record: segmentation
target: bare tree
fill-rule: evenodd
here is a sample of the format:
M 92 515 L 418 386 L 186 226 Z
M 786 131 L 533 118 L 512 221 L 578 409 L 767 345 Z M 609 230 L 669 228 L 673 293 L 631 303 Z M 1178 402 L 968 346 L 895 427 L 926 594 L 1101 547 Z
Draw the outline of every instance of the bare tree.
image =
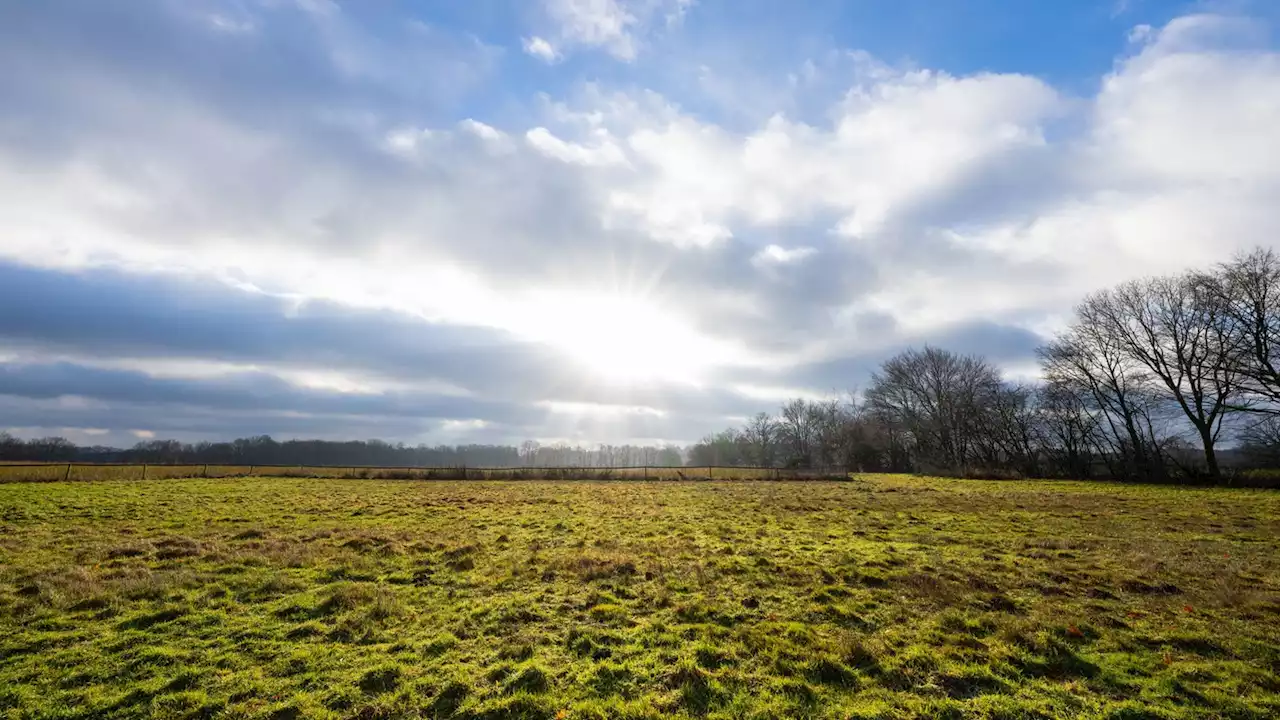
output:
M 825 468 L 845 467 L 847 451 L 845 434 L 849 417 L 847 410 L 839 400 L 830 399 L 809 403 L 807 409 L 811 417 L 811 423 L 815 429 L 812 465 Z
M 742 432 L 744 438 L 750 449 L 752 464 L 764 467 L 772 467 L 775 461 L 776 447 L 779 431 L 778 423 L 767 413 L 761 412 L 749 419 Z
M 1268 414 L 1251 423 L 1239 433 L 1240 448 L 1246 462 L 1258 466 L 1271 468 L 1280 466 L 1280 415 Z
M 909 434 L 918 459 L 935 470 L 958 471 L 985 459 L 981 455 L 981 438 L 986 433 L 985 416 L 1002 385 L 998 371 L 981 357 L 960 355 L 927 346 L 923 351 L 909 350 L 890 359 L 873 375 L 866 395 L 868 403 L 877 415 L 890 425 L 901 428 Z
M 539 443 L 532 440 L 527 440 L 522 443 L 520 450 L 521 462 L 527 466 L 532 466 L 536 465 L 536 461 L 539 453 Z
M 983 453 L 987 466 L 993 468 L 1005 466 L 1015 469 L 1024 476 L 1035 476 L 1040 475 L 1038 417 L 1035 404 L 1037 397 L 1034 388 L 1024 385 L 1002 385 L 991 395 L 984 412 L 986 432 L 979 432 L 975 435 L 984 449 Z
M 815 447 L 817 442 L 817 428 L 814 415 L 805 399 L 797 398 L 787 403 L 782 407 L 779 419 L 779 437 L 786 451 L 785 463 L 789 466 L 809 467 L 813 464 Z
M 853 412 L 847 431 L 850 450 L 850 471 L 867 472 L 905 472 L 912 468 L 901 430 L 888 424 L 865 402 L 852 404 Z
M 1236 356 L 1240 343 L 1235 324 L 1230 321 L 1220 304 L 1207 294 L 1194 276 L 1156 278 L 1125 283 L 1113 291 L 1098 293 L 1086 299 L 1079 311 L 1081 321 L 1095 323 L 1101 332 L 1108 333 L 1122 350 L 1145 367 L 1186 416 L 1198 435 L 1208 475 L 1217 480 L 1221 475 L 1216 453 L 1216 445 L 1223 427 L 1223 420 L 1231 411 L 1239 390 Z
M 1083 410 L 1098 419 L 1098 428 L 1103 431 L 1097 438 L 1106 444 L 1101 454 L 1113 477 L 1151 479 L 1164 477 L 1164 464 L 1160 443 L 1154 431 L 1148 373 L 1125 353 L 1115 338 L 1087 318 L 1083 312 L 1075 324 L 1047 345 L 1038 350 L 1043 376 L 1047 383 L 1073 395 L 1084 405 Z M 1088 425 L 1080 420 L 1081 428 Z
M 1061 381 L 1044 383 L 1038 390 L 1036 408 L 1037 422 L 1035 426 L 1038 437 L 1037 444 L 1045 455 L 1054 475 L 1071 478 L 1089 478 L 1092 474 L 1094 457 L 1103 455 L 1104 442 L 1101 437 L 1100 414 L 1092 411 L 1088 391 Z
M 859 402 L 858 393 L 850 391 L 843 400 L 833 400 L 808 405 L 818 417 L 820 454 L 825 464 L 847 471 L 880 471 L 890 469 L 890 436 L 881 420 L 864 402 Z
M 1197 284 L 1237 333 L 1238 352 L 1230 357 L 1243 402 L 1238 409 L 1265 414 L 1280 414 L 1280 256 L 1270 249 L 1258 248 L 1197 277 Z

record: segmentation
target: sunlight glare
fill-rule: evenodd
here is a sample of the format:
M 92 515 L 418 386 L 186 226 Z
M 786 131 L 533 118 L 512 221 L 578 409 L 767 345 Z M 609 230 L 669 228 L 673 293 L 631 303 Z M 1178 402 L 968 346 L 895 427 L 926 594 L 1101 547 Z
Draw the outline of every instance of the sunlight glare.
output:
M 719 360 L 722 352 L 715 343 L 701 336 L 686 324 L 642 298 L 616 293 L 590 293 L 555 291 L 537 293 L 527 305 L 523 331 L 532 338 L 555 347 L 586 368 L 598 379 L 615 384 L 632 384 L 654 381 L 668 381 L 697 384 L 703 373 Z

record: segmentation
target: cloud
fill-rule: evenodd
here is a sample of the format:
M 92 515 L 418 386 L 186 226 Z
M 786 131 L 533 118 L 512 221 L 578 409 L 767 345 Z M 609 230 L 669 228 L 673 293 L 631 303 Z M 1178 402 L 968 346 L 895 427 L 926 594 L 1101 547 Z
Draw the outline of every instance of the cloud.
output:
M 690 413 L 674 417 L 650 407 L 589 402 L 491 400 L 401 389 L 370 393 L 351 393 L 297 386 L 266 370 L 235 371 L 212 377 L 157 377 L 140 370 L 118 370 L 57 361 L 0 364 L 0 409 L 8 420 L 7 429 L 28 430 L 27 435 L 43 435 L 65 428 L 103 428 L 117 443 L 134 428 L 145 428 L 160 436 L 190 440 L 221 439 L 260 434 L 343 439 L 373 437 L 412 443 L 483 442 L 511 442 L 515 439 L 565 440 L 582 443 L 643 441 L 657 444 L 699 436 L 710 422 L 724 423 L 726 415 Z
M 630 62 L 636 59 L 645 34 L 659 26 L 668 26 L 678 23 L 689 7 L 693 5 L 693 0 L 544 0 L 545 11 L 562 43 L 586 47 L 601 48 L 617 59 Z M 536 36 L 526 44 L 526 51 L 545 60 L 553 60 L 556 50 L 551 43 Z
M 1280 55 L 1262 45 L 1262 25 L 1243 18 L 1201 15 L 1179 18 L 1143 37 L 1129 55 L 1120 59 L 1082 115 L 1085 133 L 1064 143 L 1057 163 L 1067 179 L 1054 184 L 1053 204 L 1007 213 L 1002 220 L 964 232 L 964 241 L 992 252 L 1052 264 L 1056 281 L 1024 296 L 1021 302 L 1031 307 L 1063 306 L 1062 291 L 1078 294 L 1137 275 L 1170 272 L 1223 260 L 1235 252 L 1257 245 L 1274 245 L 1280 221 L 1268 199 L 1280 189 L 1280 174 L 1267 159 L 1280 151 Z
M 929 344 L 961 353 L 982 355 L 1007 374 L 1014 375 L 1035 362 L 1035 349 L 1043 344 L 1044 338 L 1035 332 L 1016 325 L 980 320 L 972 320 L 953 326 L 945 332 L 914 336 L 909 335 L 884 344 L 868 343 L 861 350 L 791 367 L 779 379 L 784 378 L 797 397 L 807 391 L 829 396 L 865 389 L 870 377 L 884 361 L 908 346 L 920 347 Z
M 777 84 L 721 66 L 710 74 L 740 82 L 732 114 L 661 81 L 662 58 L 639 50 L 691 6 L 682 2 L 550 2 L 545 26 L 518 29 L 527 53 L 557 56 L 546 88 L 530 88 L 524 66 L 463 31 L 354 5 L 154 1 L 122 4 L 20 3 L 0 10 L 0 66 L 27 70 L 0 74 L 0 228 L 0 332 L 10 356 L 12 417 L 23 426 L 165 430 L 144 420 L 149 399 L 174 409 L 174 433 L 259 428 L 417 438 L 464 432 L 487 437 L 640 437 L 691 439 L 735 416 L 767 408 L 765 388 L 817 393 L 859 385 L 878 360 L 907 345 L 931 342 L 987 353 L 1007 367 L 1025 367 L 1035 343 L 1086 292 L 1132 276 L 1214 262 L 1252 244 L 1274 244 L 1280 148 L 1280 59 L 1256 19 L 1210 14 L 1186 16 L 1115 41 L 1116 65 L 1085 95 L 1018 72 L 959 73 L 884 62 L 861 52 L 831 51 Z M 96 409 L 61 404 L 53 389 L 95 379 Z M 569 55 L 586 47 L 631 61 L 608 73 Z M 105 395 L 105 372 L 135 373 L 117 379 L 133 396 Z M 598 408 L 575 425 L 564 408 Z M 619 357 L 641 342 L 657 351 Z M 218 406 L 219 392 L 243 405 Z
M 600 140 L 594 147 L 562 140 L 543 127 L 536 127 L 526 132 L 526 139 L 530 146 L 547 157 L 566 163 L 585 166 L 598 166 L 625 165 L 627 161 L 622 150 L 609 136 L 607 132 L 601 134 Z
M 299 306 L 289 300 L 188 278 L 163 280 L 110 273 L 75 275 L 0 265 L 0 338 L 7 353 L 0 353 L 0 396 L 9 397 L 9 422 L 18 427 L 143 427 L 192 435 L 202 423 L 217 436 L 300 431 L 303 427 L 336 438 L 353 427 L 381 428 L 379 438 L 440 442 L 445 429 L 458 430 L 464 422 L 485 421 L 473 435 L 482 438 L 571 438 L 587 442 L 641 438 L 679 440 L 699 436 L 702 427 L 752 407 L 748 399 L 726 390 L 656 383 L 634 388 L 596 383 L 562 353 L 490 329 L 429 323 L 413 317 L 312 302 Z
M 854 237 L 869 237 L 910 219 L 918 203 L 962 189 L 991 164 L 1034 158 L 1044 146 L 1043 127 L 1065 108 L 1057 92 L 1035 78 L 1012 75 L 981 75 L 964 79 L 926 71 L 898 72 L 880 68 L 849 89 L 831 106 L 831 118 L 825 125 L 811 125 L 775 115 L 757 130 L 738 134 L 681 112 L 677 106 L 656 95 L 588 97 L 584 108 L 561 108 L 568 130 L 590 135 L 595 146 L 625 160 L 630 173 L 613 175 L 613 188 L 605 198 L 606 217 L 616 226 L 639 223 L 651 236 L 681 246 L 705 247 L 732 238 L 737 227 L 770 227 L 811 221 L 825 213 L 839 216 L 838 233 Z M 574 142 L 539 128 L 540 144 Z
M 752 259 L 753 264 L 760 265 L 787 265 L 797 263 L 813 255 L 818 251 L 814 248 L 810 247 L 785 248 L 772 244 L 767 246 L 754 255 Z
M 525 52 L 548 63 L 553 63 L 561 58 L 561 54 L 553 44 L 546 40 L 537 36 L 525 40 L 523 45 Z

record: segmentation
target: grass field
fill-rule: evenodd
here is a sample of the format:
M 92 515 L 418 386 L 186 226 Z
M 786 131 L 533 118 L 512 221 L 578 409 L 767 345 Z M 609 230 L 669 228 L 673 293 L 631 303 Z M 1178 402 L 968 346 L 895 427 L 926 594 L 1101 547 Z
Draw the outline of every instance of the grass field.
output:
M 11 484 L 0 486 L 0 718 L 780 718 L 1280 718 L 1280 495 L 1263 491 L 1188 489 L 1053 482 L 980 482 L 876 476 L 844 483 L 414 482 L 267 478 L 130 482 Z

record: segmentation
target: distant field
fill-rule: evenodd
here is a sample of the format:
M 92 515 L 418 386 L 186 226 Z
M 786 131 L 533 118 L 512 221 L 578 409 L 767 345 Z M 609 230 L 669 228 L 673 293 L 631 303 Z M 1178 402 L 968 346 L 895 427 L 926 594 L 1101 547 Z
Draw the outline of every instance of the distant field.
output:
M 860 718 L 1280 718 L 1280 493 L 1244 490 L 1208 490 L 1055 482 L 980 482 L 877 476 L 844 483 L 684 483 L 407 482 L 262 478 L 129 482 L 8 484 L 0 487 L 0 717 L 15 718 Z

